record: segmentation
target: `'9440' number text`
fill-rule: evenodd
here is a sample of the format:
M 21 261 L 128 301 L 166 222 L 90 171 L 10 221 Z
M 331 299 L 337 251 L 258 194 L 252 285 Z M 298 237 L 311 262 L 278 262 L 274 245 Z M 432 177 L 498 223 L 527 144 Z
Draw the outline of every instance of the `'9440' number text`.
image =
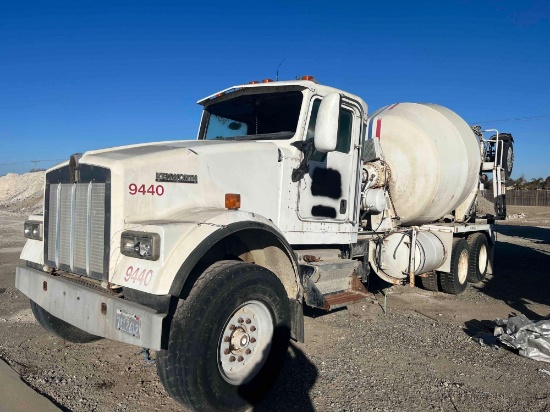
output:
M 129 266 L 126 271 L 126 274 L 123 281 L 130 283 L 130 281 L 133 283 L 138 283 L 144 286 L 148 286 L 151 281 L 153 274 L 153 270 L 151 270 L 136 268 L 134 270 L 133 266 Z
M 150 186 L 146 188 L 145 184 L 143 184 L 139 186 L 135 183 L 131 183 L 128 188 L 129 190 L 129 194 L 131 195 L 135 195 L 139 193 L 143 195 L 149 194 L 152 195 L 162 196 L 164 193 L 164 187 L 161 185 L 150 185 Z

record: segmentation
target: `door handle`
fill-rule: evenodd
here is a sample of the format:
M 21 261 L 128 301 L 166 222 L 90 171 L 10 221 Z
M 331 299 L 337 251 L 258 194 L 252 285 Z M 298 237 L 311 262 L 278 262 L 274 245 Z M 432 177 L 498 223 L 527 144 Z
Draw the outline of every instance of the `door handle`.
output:
M 340 202 L 340 211 L 339 209 L 340 214 L 345 214 L 347 210 L 347 201 L 346 199 L 342 199 Z

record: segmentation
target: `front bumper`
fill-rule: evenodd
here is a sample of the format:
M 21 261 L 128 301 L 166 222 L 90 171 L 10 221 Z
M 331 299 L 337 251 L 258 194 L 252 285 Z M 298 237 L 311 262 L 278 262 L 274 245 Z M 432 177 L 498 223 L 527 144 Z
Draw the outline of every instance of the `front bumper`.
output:
M 53 276 L 44 272 L 24 266 L 17 266 L 16 271 L 16 288 L 54 316 L 89 333 L 110 339 L 156 350 L 161 350 L 163 326 L 167 314 L 158 312 L 152 309 L 87 287 L 67 280 L 59 276 Z M 140 337 L 135 337 L 116 328 L 116 317 L 117 309 L 134 314 L 140 318 Z

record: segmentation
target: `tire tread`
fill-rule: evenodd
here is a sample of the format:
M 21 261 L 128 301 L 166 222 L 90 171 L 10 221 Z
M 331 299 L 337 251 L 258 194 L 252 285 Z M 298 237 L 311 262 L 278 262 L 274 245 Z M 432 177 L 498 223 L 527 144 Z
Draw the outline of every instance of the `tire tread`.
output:
M 260 271 L 272 276 L 271 282 L 266 278 L 265 287 L 279 288 L 275 293 L 287 295 L 285 289 L 277 277 L 263 267 L 238 261 L 220 261 L 211 265 L 199 276 L 189 294 L 177 309 L 173 319 L 168 342 L 168 349 L 159 351 L 157 355 L 157 370 L 161 381 L 170 396 L 180 403 L 193 409 L 206 410 L 212 410 L 205 403 L 204 395 L 202 393 L 205 388 L 197 387 L 198 381 L 196 377 L 198 370 L 207 368 L 207 359 L 197 356 L 193 364 L 179 360 L 178 351 L 170 349 L 188 343 L 186 339 L 189 326 L 196 324 L 196 318 L 199 313 L 207 314 L 209 308 L 220 304 L 219 294 L 211 292 L 223 290 L 233 282 L 240 280 L 253 279 L 253 275 Z M 247 408 L 235 400 L 235 405 L 225 404 L 223 409 L 229 411 L 243 410 Z M 290 319 L 290 312 L 287 304 L 281 317 Z M 210 322 L 207 315 L 201 319 L 203 327 L 210 326 L 204 322 Z M 237 266 L 241 266 L 238 271 L 232 270 Z M 191 380 L 185 377 L 194 377 Z M 264 287 L 262 283 L 258 288 Z M 201 331 L 196 331 L 199 336 Z
M 422 287 L 427 290 L 436 292 L 439 291 L 438 281 L 438 277 L 437 273 L 433 272 L 420 276 L 420 278 Z
M 487 239 L 484 233 L 477 232 L 468 236 L 466 240 L 467 240 L 469 247 L 469 261 L 468 278 L 468 282 L 474 283 L 478 283 L 484 280 L 486 275 L 487 269 L 486 267 L 484 273 L 479 273 L 478 268 L 478 264 L 479 252 L 480 244 L 484 244 L 488 249 L 488 244 Z
M 451 269 L 450 273 L 444 272 L 440 272 L 439 274 L 442 290 L 446 293 L 456 295 L 461 294 L 465 289 L 467 285 L 467 278 L 462 285 L 459 281 L 457 272 L 458 270 L 458 261 L 461 251 L 465 246 L 468 251 L 468 245 L 465 239 L 461 238 L 454 238 L 453 241 L 451 253 L 451 260 L 450 265 Z

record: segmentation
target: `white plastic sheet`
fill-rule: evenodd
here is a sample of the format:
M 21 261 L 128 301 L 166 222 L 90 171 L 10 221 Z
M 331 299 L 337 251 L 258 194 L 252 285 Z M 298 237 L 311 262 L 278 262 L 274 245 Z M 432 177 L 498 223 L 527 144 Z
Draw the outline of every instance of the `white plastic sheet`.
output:
M 505 345 L 518 350 L 520 355 L 532 359 L 550 363 L 550 319 L 543 320 L 536 322 L 530 320 L 523 314 L 515 316 L 511 316 L 508 320 L 496 319 L 496 326 L 494 333 L 501 343 Z

